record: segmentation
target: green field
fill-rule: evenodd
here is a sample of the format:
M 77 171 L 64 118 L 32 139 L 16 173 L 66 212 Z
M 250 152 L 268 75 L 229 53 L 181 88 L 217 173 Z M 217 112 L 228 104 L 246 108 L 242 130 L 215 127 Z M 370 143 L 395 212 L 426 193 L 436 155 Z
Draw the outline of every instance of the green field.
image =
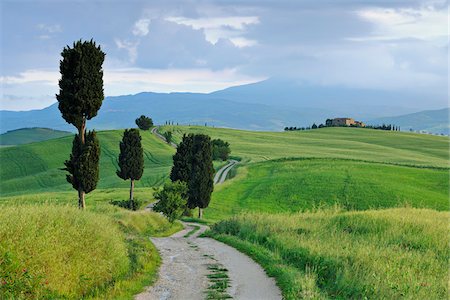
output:
M 273 212 L 292 212 L 336 205 L 349 210 L 358 210 L 404 206 L 431 208 L 439 210 L 449 210 L 448 198 L 449 178 L 448 170 L 420 168 L 338 159 L 323 159 L 295 159 L 261 162 L 250 165 L 246 168 L 240 168 L 238 177 L 216 188 L 210 207 L 205 212 L 205 217 L 212 220 L 219 220 L 246 211 Z
M 55 130 L 46 128 L 23 128 L 20 129 L 9 131 L 0 135 L 0 145 L 4 146 L 7 145 L 18 145 L 36 142 L 48 140 L 62 137 L 67 136 L 72 134 L 66 131 Z
M 63 163 L 69 157 L 73 137 L 64 137 L 62 138 L 36 143 L 0 149 L 0 160 L 2 164 L 0 171 L 0 191 L 2 196 L 9 195 L 53 191 L 67 191 L 72 190 L 65 178 L 66 172 L 59 170 L 64 167 Z M 144 148 L 145 170 L 142 179 L 135 183 L 137 187 L 149 187 L 161 184 L 167 178 L 171 165 L 174 149 L 153 136 L 149 131 L 145 132 L 141 131 L 142 143 Z M 100 177 L 98 188 L 111 188 L 128 187 L 130 183 L 120 179 L 116 174 L 119 149 L 119 143 L 122 137 L 123 131 L 116 130 L 114 131 L 99 131 L 98 136 L 101 146 Z
M 183 133 L 205 133 L 214 138 L 220 138 L 230 143 L 233 157 L 241 159 L 234 178 L 215 188 L 210 205 L 205 211 L 206 222 L 226 220 L 214 227 L 213 236 L 240 249 L 256 259 L 277 281 L 286 299 L 311 298 L 409 298 L 420 299 L 427 296 L 437 300 L 447 294 L 448 235 L 447 228 L 448 212 L 449 170 L 449 139 L 445 137 L 349 128 L 328 128 L 299 132 L 258 132 L 202 127 L 164 126 L 161 131 L 170 130 L 174 132 L 175 142 L 179 142 Z M 66 181 L 62 163 L 69 157 L 72 136 L 24 145 L 0 148 L 0 186 L 1 190 L 0 205 L 4 231 L 0 231 L 0 255 L 13 257 L 14 274 L 17 284 L 13 287 L 22 292 L 34 287 L 43 278 L 51 279 L 47 287 L 36 289 L 36 293 L 74 298 L 83 295 L 88 298 L 112 298 L 129 299 L 154 280 L 159 259 L 157 252 L 148 239 L 149 234 L 168 234 L 174 231 L 161 216 L 144 212 L 130 212 L 110 205 L 109 201 L 127 199 L 129 183 L 118 178 L 115 174 L 122 130 L 98 132 L 101 145 L 100 181 L 97 189 L 86 196 L 88 215 L 80 218 L 89 233 L 95 226 L 103 230 L 80 239 L 81 244 L 89 243 L 98 248 L 98 260 L 106 266 L 87 270 L 91 274 L 101 273 L 99 280 L 81 289 L 80 278 L 85 278 L 76 263 L 69 265 L 74 284 L 59 284 L 61 278 L 48 276 L 43 266 L 54 260 L 54 270 L 61 269 L 56 258 L 67 253 L 57 247 L 46 252 L 45 247 L 55 235 L 58 244 L 74 253 L 80 246 L 62 233 L 77 229 L 76 193 Z M 147 203 L 153 201 L 153 187 L 161 185 L 168 177 L 175 150 L 148 132 L 141 132 L 145 155 L 144 177 L 136 183 L 135 197 Z M 106 241 L 105 236 L 115 235 L 108 243 L 119 249 L 114 257 L 88 238 Z M 34 227 L 44 228 L 46 233 L 32 235 L 18 241 L 14 236 L 23 236 L 22 228 L 32 232 Z M 32 280 L 24 279 L 22 269 L 33 265 Z M 36 217 L 29 222 L 19 215 L 44 216 L 48 209 L 48 219 Z M 75 260 L 91 265 L 87 256 L 72 256 Z M 107 269 L 116 257 L 121 257 L 116 269 Z M 0 295 L 12 295 L 3 286 Z M 34 256 L 24 250 L 37 248 Z M 214 162 L 217 170 L 224 162 Z M 123 249 L 127 249 L 128 256 L 123 256 Z M 66 216 L 66 210 L 75 217 Z
M 354 128 L 324 128 L 316 130 L 285 132 L 260 132 L 193 126 L 164 126 L 159 130 L 163 132 L 170 129 L 174 134 L 174 139 L 178 143 L 183 133 L 204 133 L 209 135 L 213 138 L 220 138 L 230 143 L 233 156 L 239 156 L 247 161 L 254 162 L 290 157 L 310 157 L 341 158 L 424 166 L 444 167 L 449 169 L 449 138 L 428 135 Z
M 322 211 L 311 213 L 285 214 L 244 214 L 222 222 L 213 227 L 212 236 L 231 245 L 248 254 L 261 264 L 270 275 L 275 277 L 285 299 L 446 299 L 448 287 L 448 260 L 450 256 L 448 245 L 448 213 L 424 209 L 404 209 L 371 210 L 362 212 Z

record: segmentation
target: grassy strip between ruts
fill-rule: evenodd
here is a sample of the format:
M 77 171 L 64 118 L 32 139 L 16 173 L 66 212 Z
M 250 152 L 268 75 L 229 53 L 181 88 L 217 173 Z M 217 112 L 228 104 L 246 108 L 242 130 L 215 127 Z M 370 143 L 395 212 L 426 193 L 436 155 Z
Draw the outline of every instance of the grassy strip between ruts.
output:
M 447 227 L 448 213 L 424 209 L 415 209 L 405 208 L 356 212 L 346 212 L 329 210 L 310 213 L 282 214 L 244 214 L 219 223 L 213 227 L 209 235 L 236 248 L 252 257 L 265 269 L 269 276 L 275 277 L 285 299 L 299 299 L 303 298 L 324 299 L 334 298 L 345 299 L 396 299 L 400 298 L 415 299 L 445 299 L 448 292 L 448 262 L 449 256 Z
M 160 262 L 159 255 L 149 239 L 148 235 L 168 235 L 183 227 L 178 222 L 174 227 L 162 217 L 157 214 L 142 211 L 133 212 L 106 205 L 99 206 L 93 211 L 80 211 L 74 207 L 39 204 L 33 205 L 2 206 L 0 212 L 0 299 L 7 299 L 130 299 L 155 280 L 157 268 Z

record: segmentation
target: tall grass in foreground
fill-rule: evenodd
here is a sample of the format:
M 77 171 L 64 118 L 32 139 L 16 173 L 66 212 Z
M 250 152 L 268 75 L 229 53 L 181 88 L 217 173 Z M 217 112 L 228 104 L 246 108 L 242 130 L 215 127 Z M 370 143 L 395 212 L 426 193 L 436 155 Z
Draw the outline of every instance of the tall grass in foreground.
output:
M 247 253 L 260 263 L 270 275 L 275 276 L 285 299 L 314 298 L 393 299 L 405 298 L 410 299 L 445 299 L 448 295 L 448 262 L 450 258 L 448 244 L 448 213 L 424 209 L 403 208 L 373 211 L 355 212 L 321 211 L 314 213 L 280 214 L 244 214 L 216 224 L 210 234 L 220 240 L 230 244 Z
M 108 205 L 97 205 L 93 211 L 80 211 L 74 207 L 62 205 L 36 204 L 38 205 L 2 205 L 0 211 L 0 299 L 44 299 L 67 298 L 71 299 L 90 298 L 104 299 L 109 298 L 130 298 L 155 279 L 159 258 L 156 250 L 148 238 L 148 234 L 160 235 L 178 230 L 182 225 L 173 226 L 158 214 L 141 211 L 133 212 Z

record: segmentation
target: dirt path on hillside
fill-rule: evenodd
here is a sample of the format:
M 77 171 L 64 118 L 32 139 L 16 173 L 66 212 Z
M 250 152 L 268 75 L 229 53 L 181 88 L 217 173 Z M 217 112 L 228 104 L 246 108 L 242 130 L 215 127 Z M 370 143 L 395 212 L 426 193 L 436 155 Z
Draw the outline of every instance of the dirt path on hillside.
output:
M 187 300 L 204 299 L 208 296 L 206 292 L 211 283 L 207 275 L 212 272 L 208 267 L 218 264 L 228 270 L 227 274 L 230 279 L 230 284 L 226 291 L 233 299 L 264 300 L 281 299 L 281 293 L 273 279 L 268 277 L 262 268 L 247 256 L 229 246 L 210 238 L 199 238 L 198 236 L 207 229 L 205 225 L 184 223 L 185 229 L 169 237 L 151 239 L 160 252 L 162 259 L 162 265 L 160 269 L 158 281 L 146 291 L 136 296 L 136 300 L 145 300 L 150 299 L 155 300 L 178 299 Z M 184 236 L 198 225 L 200 229 L 190 236 Z
M 234 160 L 230 160 L 227 165 L 226 165 L 217 171 L 214 178 L 214 184 L 220 184 L 224 182 L 229 172 L 238 162 L 239 161 Z

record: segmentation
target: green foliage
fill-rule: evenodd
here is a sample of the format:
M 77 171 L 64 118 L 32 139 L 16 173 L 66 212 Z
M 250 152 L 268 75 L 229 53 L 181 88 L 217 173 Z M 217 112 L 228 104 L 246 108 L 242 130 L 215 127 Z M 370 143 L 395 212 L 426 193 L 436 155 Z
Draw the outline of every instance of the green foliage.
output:
M 285 299 L 301 299 L 305 298 L 322 299 L 336 298 L 351 299 L 445 299 L 448 294 L 448 261 L 450 257 L 448 231 L 448 213 L 422 209 L 391 209 L 359 212 L 319 211 L 314 213 L 292 214 L 243 214 L 213 226 L 212 235 L 248 254 L 261 264 L 269 275 L 275 277 Z
M 89 131 L 86 135 L 85 140 L 85 144 L 82 144 L 78 134 L 74 136 L 72 147 L 72 152 L 69 159 L 64 162 L 65 167 L 63 170 L 70 172 L 66 177 L 67 181 L 72 184 L 72 187 L 76 190 L 81 190 L 87 193 L 92 191 L 96 188 L 99 178 L 100 145 L 95 131 Z
M 172 133 L 171 131 L 167 131 L 163 133 L 163 135 L 167 143 L 170 144 L 172 141 Z
M 104 98 L 103 87 L 103 72 L 102 67 L 105 57 L 105 53 L 92 41 L 80 41 L 74 42 L 72 49 L 68 46 L 64 48 L 61 54 L 62 58 L 60 65 L 61 78 L 59 82 L 60 91 L 56 97 L 59 103 L 59 109 L 62 113 L 62 117 L 69 123 L 74 125 L 80 132 L 84 126 L 85 120 L 89 120 L 96 116 Z
M 186 198 L 187 192 L 187 187 L 186 182 L 176 181 L 174 182 L 166 183 L 162 189 L 155 192 L 154 197 L 157 201 L 157 202 L 153 208 L 154 211 L 161 212 L 166 216 L 171 223 L 180 218 L 185 210 L 187 202 Z
M 216 139 L 212 140 L 212 154 L 213 160 L 219 160 L 225 161 L 228 159 L 231 152 L 229 145 L 229 143 L 224 141 L 220 139 Z
M 140 117 L 135 120 L 135 122 L 139 129 L 144 130 L 148 130 L 153 126 L 153 122 L 151 118 L 144 116 L 146 115 L 141 115 Z
M 141 137 L 138 129 L 125 129 L 122 141 L 120 143 L 120 151 L 118 163 L 120 170 L 117 171 L 117 175 L 121 178 L 125 180 L 129 179 L 134 180 L 138 180 L 142 177 L 144 169 L 144 161 L 143 150 L 141 142 Z
M 192 161 L 191 154 L 191 150 L 193 143 L 193 135 L 183 135 L 182 141 L 178 145 L 176 153 L 173 156 L 173 166 L 171 170 L 170 177 L 171 181 L 178 181 L 188 182 L 190 177 L 191 169 L 191 159 Z
M 182 181 L 187 183 L 188 189 L 188 208 L 192 209 L 197 207 L 202 208 L 208 207 L 213 189 L 213 180 L 214 170 L 212 160 L 212 149 L 210 137 L 206 135 L 198 134 L 190 134 L 188 135 L 184 135 L 182 140 L 177 147 L 177 152 L 173 157 L 173 165 L 170 177 L 172 181 Z
M 133 198 L 133 200 L 112 200 L 111 199 L 110 204 L 121 207 L 127 209 L 135 211 L 139 210 L 143 205 L 143 203 L 141 200 Z
M 209 204 L 214 186 L 213 183 L 214 170 L 212 162 L 212 153 L 211 140 L 209 136 L 201 134 L 193 135 L 193 145 L 191 151 L 191 172 L 188 184 L 188 207 L 193 208 L 197 207 L 202 208 L 206 208 Z

